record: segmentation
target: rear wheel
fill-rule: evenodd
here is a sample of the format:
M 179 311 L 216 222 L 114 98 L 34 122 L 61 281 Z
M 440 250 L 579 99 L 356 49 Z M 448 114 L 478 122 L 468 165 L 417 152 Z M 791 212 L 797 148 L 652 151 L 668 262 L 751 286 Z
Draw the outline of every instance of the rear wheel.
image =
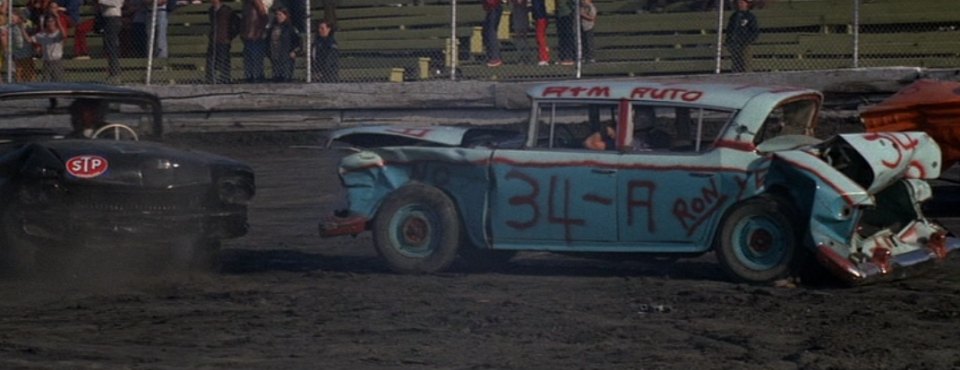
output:
M 381 206 L 373 223 L 373 240 L 378 253 L 394 271 L 405 273 L 431 273 L 445 269 L 456 257 L 460 239 L 460 223 L 458 213 L 453 203 L 445 193 L 434 187 L 418 183 L 411 183 L 396 190 L 387 197 Z
M 789 202 L 779 197 L 765 195 L 736 204 L 723 222 L 716 249 L 718 259 L 722 267 L 736 280 L 751 283 L 768 283 L 787 276 L 792 272 L 794 262 L 798 255 L 799 245 L 798 233 L 795 227 L 797 213 Z

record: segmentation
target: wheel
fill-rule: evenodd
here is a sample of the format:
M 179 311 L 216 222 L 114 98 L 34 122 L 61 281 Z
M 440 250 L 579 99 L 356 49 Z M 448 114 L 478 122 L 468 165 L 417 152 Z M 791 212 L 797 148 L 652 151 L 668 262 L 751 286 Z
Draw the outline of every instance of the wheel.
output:
M 139 140 L 137 133 L 130 127 L 126 125 L 122 124 L 108 124 L 97 129 L 90 137 L 95 139 L 98 138 L 109 130 L 113 130 L 113 140 L 120 140 L 122 137 L 121 133 L 125 132 L 135 141 Z
M 402 273 L 432 273 L 445 269 L 456 257 L 460 239 L 460 222 L 456 208 L 448 196 L 436 188 L 418 183 L 411 183 L 396 190 L 387 197 L 381 206 L 374 220 L 373 227 L 373 238 L 375 247 L 378 253 L 392 270 Z
M 736 280 L 751 283 L 767 283 L 785 277 L 790 274 L 798 254 L 799 239 L 795 223 L 797 213 L 788 201 L 772 196 L 761 196 L 737 204 L 728 214 L 722 224 L 716 249 L 717 257 L 722 267 Z

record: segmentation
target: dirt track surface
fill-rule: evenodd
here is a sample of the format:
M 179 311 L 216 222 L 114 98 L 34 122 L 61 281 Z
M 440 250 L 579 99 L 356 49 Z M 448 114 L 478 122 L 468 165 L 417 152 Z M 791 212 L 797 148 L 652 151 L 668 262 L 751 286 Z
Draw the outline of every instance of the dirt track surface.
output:
M 655 262 L 584 259 L 541 253 L 524 253 L 508 265 L 491 272 L 469 272 L 457 267 L 452 272 L 425 276 L 403 276 L 388 272 L 375 256 L 369 236 L 324 240 L 317 237 L 317 218 L 340 205 L 340 195 L 334 167 L 339 154 L 292 146 L 313 141 L 265 140 L 249 137 L 216 142 L 205 141 L 181 143 L 247 160 L 257 171 L 258 193 L 251 210 L 249 236 L 225 242 L 222 273 L 210 274 L 167 273 L 158 275 L 122 274 L 94 267 L 59 277 L 0 280 L 0 368 L 152 368 L 452 369 L 960 369 L 960 263 L 952 261 L 924 276 L 887 284 L 854 288 L 762 287 L 728 283 L 711 255 L 670 265 Z

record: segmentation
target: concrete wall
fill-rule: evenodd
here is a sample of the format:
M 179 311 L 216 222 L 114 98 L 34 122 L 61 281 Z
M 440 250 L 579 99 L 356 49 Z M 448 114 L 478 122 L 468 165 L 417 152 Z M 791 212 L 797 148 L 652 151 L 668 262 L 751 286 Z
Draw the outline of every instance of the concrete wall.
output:
M 368 123 L 426 124 L 493 124 L 522 122 L 530 106 L 524 92 L 536 82 L 434 81 L 420 82 L 345 84 L 257 84 L 144 86 L 138 87 L 161 96 L 165 106 L 168 131 L 273 130 L 326 129 Z M 702 81 L 795 86 L 822 90 L 831 99 L 855 96 L 886 96 L 917 79 L 924 78 L 954 80 L 960 78 L 959 70 L 927 70 L 919 68 L 878 68 L 869 69 L 767 73 L 647 77 L 642 80 Z

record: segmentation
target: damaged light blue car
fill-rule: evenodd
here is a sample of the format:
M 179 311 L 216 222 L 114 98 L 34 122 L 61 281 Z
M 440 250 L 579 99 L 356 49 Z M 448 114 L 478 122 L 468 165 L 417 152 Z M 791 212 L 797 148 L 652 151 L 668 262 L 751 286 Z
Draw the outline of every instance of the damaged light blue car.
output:
M 824 267 L 834 276 L 854 284 L 899 277 L 914 269 L 943 259 L 960 245 L 944 228 L 922 215 L 920 204 L 933 196 L 927 180 L 940 176 L 942 155 L 937 144 L 923 132 L 841 134 L 822 141 L 814 136 L 822 94 L 801 88 L 719 84 L 583 81 L 546 84 L 530 89 L 530 122 L 524 133 L 487 127 L 399 126 L 354 127 L 333 132 L 331 139 L 358 148 L 340 161 L 339 174 L 349 205 L 319 223 L 321 236 L 354 235 L 371 230 L 376 250 L 389 267 L 401 273 L 428 273 L 443 270 L 459 255 L 469 263 L 503 262 L 522 250 L 597 253 L 645 253 L 693 256 L 712 251 L 733 280 L 754 283 L 772 282 L 811 267 Z

